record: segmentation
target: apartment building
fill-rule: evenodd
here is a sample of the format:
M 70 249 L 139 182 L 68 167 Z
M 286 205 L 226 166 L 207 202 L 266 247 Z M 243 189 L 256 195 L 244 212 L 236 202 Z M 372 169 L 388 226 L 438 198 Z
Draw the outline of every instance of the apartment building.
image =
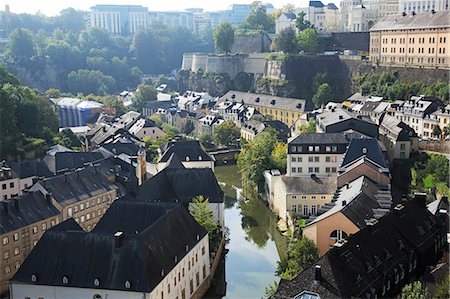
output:
M 190 30 L 190 31 L 194 31 L 195 27 L 194 22 L 194 16 L 193 12 L 187 11 L 152 11 L 148 13 L 148 16 L 150 23 L 161 23 L 165 25 L 170 27 L 174 26 L 178 26 L 186 28 Z
M 255 108 L 260 114 L 273 120 L 278 120 L 284 123 L 290 127 L 292 127 L 299 118 L 305 113 L 306 107 L 306 100 L 300 99 L 279 97 L 267 95 L 243 92 L 232 90 L 228 92 L 218 100 L 219 104 L 223 102 L 230 101 L 237 103 L 241 103 L 247 106 Z
M 391 161 L 395 159 L 409 159 L 411 153 L 418 150 L 418 137 L 415 131 L 409 126 L 402 121 L 393 117 L 389 115 L 385 115 L 382 120 L 379 127 L 379 137 L 386 147 L 388 156 Z
M 150 23 L 148 8 L 138 5 L 96 5 L 91 8 L 89 18 L 89 26 L 104 29 L 112 34 L 123 35 L 132 35 L 138 31 L 139 29 L 147 27 Z
M 287 162 L 287 176 L 315 176 L 319 177 L 336 176 L 338 169 L 350 140 L 350 136 L 343 133 L 313 133 L 309 134 L 301 134 L 296 137 L 290 139 L 288 143 Z
M 345 32 L 358 32 L 367 31 L 374 26 L 374 25 L 378 20 L 378 8 L 370 8 L 365 6 L 365 2 L 361 0 L 344 0 L 340 2 L 340 11 L 341 15 L 340 20 L 340 31 Z
M 114 203 L 93 231 L 87 233 L 72 219 L 67 220 L 46 233 L 11 281 L 11 289 L 12 298 L 126 298 L 202 298 L 209 286 L 210 274 L 210 262 L 208 234 L 195 220 L 181 204 L 175 206 L 156 203 L 125 201 L 120 200 Z
M 399 0 L 398 13 L 402 13 L 404 12 L 409 13 L 414 12 L 419 13 L 424 12 L 428 12 L 432 10 L 437 11 L 445 11 L 449 10 L 449 0 Z
M 397 66 L 448 69 L 450 68 L 450 59 L 448 58 L 450 49 L 450 11 L 432 11 L 423 13 L 416 13 L 397 15 L 388 16 L 380 20 L 375 26 L 370 29 L 370 59 L 372 63 L 384 65 L 393 65 Z
M 84 230 L 88 231 L 92 230 L 109 207 L 118 197 L 118 191 L 119 187 L 109 180 L 100 170 L 100 165 L 90 166 L 50 178 L 38 181 L 29 191 L 39 191 L 44 195 L 48 196 L 54 206 L 58 209 L 61 214 L 61 219 L 64 221 L 70 218 L 74 218 L 77 223 L 79 223 Z
M 407 100 L 401 105 L 396 106 L 395 111 L 395 116 L 398 120 L 402 121 L 415 130 L 418 136 L 422 138 L 429 138 L 433 137 L 433 130 L 434 124 L 432 119 L 430 119 L 430 115 L 438 110 L 442 106 L 442 102 L 434 97 L 420 96 L 413 96 L 408 100 Z
M 423 135 L 427 137 L 439 138 L 443 138 L 443 133 L 446 128 L 450 126 L 450 105 L 446 105 L 448 106 L 438 108 L 438 109 L 430 114 L 426 115 L 423 121 L 423 131 L 424 131 Z M 436 127 L 439 127 L 439 130 L 435 130 Z M 434 134 L 440 131 L 440 134 Z
M 329 33 L 338 31 L 340 20 L 340 13 L 337 7 L 334 3 L 330 3 L 326 5 L 323 4 L 322 1 L 309 1 L 308 7 L 304 8 L 300 8 L 299 11 L 305 13 L 305 20 L 308 20 L 314 27 L 318 32 L 327 32 Z
M 8 291 L 9 283 L 10 278 L 14 275 L 30 252 L 47 229 L 51 228 L 60 222 L 60 212 L 52 204 L 48 197 L 44 196 L 39 192 L 31 192 L 1 202 L 0 221 L 0 238 L 1 242 L 0 267 L 0 295 Z
M 0 163 L 0 186 L 1 184 L 0 193 L 0 201 L 4 200 L 9 199 L 13 196 L 21 194 L 20 185 L 20 179 L 16 173 L 16 172 L 11 169 L 11 167 L 4 161 Z

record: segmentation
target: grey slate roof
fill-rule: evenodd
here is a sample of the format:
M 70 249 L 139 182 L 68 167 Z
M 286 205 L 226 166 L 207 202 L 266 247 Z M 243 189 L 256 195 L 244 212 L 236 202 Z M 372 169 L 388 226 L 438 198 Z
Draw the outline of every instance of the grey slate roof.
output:
M 428 12 L 412 14 L 408 14 L 404 16 L 400 15 L 393 15 L 387 16 L 378 21 L 369 31 L 392 30 L 396 30 L 415 29 L 422 28 L 420 29 L 437 28 L 450 28 L 450 11 L 438 11 L 434 13 Z
M 320 1 L 309 1 L 309 6 L 312 7 L 322 7 L 325 5 Z
M 382 121 L 381 121 L 379 130 L 381 134 L 387 133 L 387 135 L 397 141 L 407 141 L 414 137 L 418 137 L 414 129 L 413 129 L 402 121 L 401 121 L 396 118 L 389 115 L 384 115 Z
M 64 173 L 65 174 L 45 179 L 36 184 L 43 187 L 47 192 L 51 193 L 53 198 L 59 203 L 64 206 L 107 192 L 118 188 L 114 183 L 110 182 L 106 176 L 95 166 L 88 166 L 84 168 L 73 172 Z M 40 187 L 34 185 L 33 190 Z
M 286 194 L 331 194 L 335 193 L 337 184 L 337 178 L 333 177 L 318 178 L 304 177 L 298 177 L 282 176 L 281 178 L 286 190 Z
M 344 133 L 308 133 L 306 134 L 301 134 L 289 140 L 289 145 L 312 144 L 310 145 L 318 144 L 316 145 L 325 144 L 334 144 L 332 145 L 341 144 L 348 144 L 349 140 Z
M 350 236 L 342 246 L 336 246 L 292 280 L 282 285 L 271 298 L 283 299 L 294 298 L 300 293 L 305 290 L 317 293 L 323 298 L 366 298 L 366 292 L 374 291 L 381 296 L 383 285 L 387 286 L 387 280 L 391 280 L 391 287 L 384 296 L 393 298 L 411 278 L 422 275 L 424 267 L 433 263 L 442 255 L 442 251 L 434 252 L 434 246 L 437 236 L 444 237 L 446 229 L 445 223 L 427 211 L 423 200 L 414 199 L 407 202 L 404 207 L 389 213 L 372 226 L 369 226 Z M 402 268 L 406 271 L 405 279 L 401 279 L 399 284 L 394 284 L 396 269 L 397 273 Z M 418 262 L 417 269 L 408 276 L 408 267 L 414 257 Z M 315 266 L 321 266 L 321 280 L 315 281 Z
M 176 168 L 168 167 L 163 170 L 144 182 L 139 189 L 139 194 L 137 200 L 157 202 L 177 202 L 190 203 L 194 197 L 202 194 L 205 198 L 209 198 L 209 202 L 214 203 L 222 203 L 224 200 L 224 194 L 219 185 L 213 172 L 210 168 Z
M 32 177 L 49 177 L 54 175 L 48 168 L 46 164 L 41 161 L 37 160 L 29 160 L 28 159 L 18 162 L 7 162 L 11 168 L 18 176 L 18 177 L 22 179 Z
M 185 161 L 188 156 L 189 161 L 213 161 L 213 158 L 206 151 L 199 141 L 193 140 L 187 141 L 180 141 L 170 142 L 165 145 L 164 152 L 158 162 L 167 162 L 172 154 L 177 155 L 180 160 Z
M 83 167 L 87 164 L 102 159 L 103 157 L 101 153 L 87 152 L 63 151 L 58 151 L 51 154 L 47 153 L 42 160 L 48 168 L 52 173 L 57 174 Z
M 5 200 L 1 202 L 0 221 L 0 234 L 4 234 L 24 227 L 32 224 L 55 216 L 59 214 L 59 212 L 49 201 L 45 199 L 41 192 L 30 192 L 9 200 Z
M 110 207 L 97 226 L 92 232 L 86 233 L 71 219 L 61 224 L 64 228 L 55 227 L 46 232 L 15 275 L 11 280 L 17 283 L 99 289 L 118 290 L 133 292 L 149 293 L 173 268 L 187 253 L 186 246 L 191 249 L 208 234 L 193 218 L 185 208 L 180 205 L 169 211 L 170 207 L 152 203 L 126 202 L 118 200 Z M 117 247 L 114 234 L 119 231 L 123 232 L 121 245 Z M 33 274 L 37 276 L 37 281 L 32 283 L 31 278 Z M 64 285 L 62 279 L 65 275 L 68 279 L 68 283 Z M 94 285 L 95 278 L 99 280 L 99 286 Z M 124 286 L 128 280 L 130 287 Z
M 283 16 L 284 14 L 287 18 L 291 20 L 295 20 L 296 19 L 296 15 L 295 13 L 287 12 L 283 12 Z
M 243 103 L 250 106 L 254 105 L 261 106 L 269 108 L 274 107 L 281 109 L 289 110 L 297 112 L 305 112 L 307 103 L 306 100 L 302 99 L 279 97 L 269 95 L 250 93 L 231 90 L 219 99 L 219 102 L 227 101 L 233 101 L 237 103 L 245 102 Z
M 371 137 L 378 137 L 378 127 L 370 118 L 361 115 L 357 115 L 347 110 L 340 108 L 336 108 L 331 111 L 327 111 L 320 114 L 315 117 L 317 121 L 324 132 L 332 133 L 336 133 L 343 132 L 350 129 Z
M 386 160 L 380 147 L 377 139 L 371 138 L 353 138 L 350 142 L 346 152 L 344 155 L 343 160 L 340 167 L 344 167 L 348 165 L 361 157 L 366 156 L 370 160 L 383 167 L 386 168 L 388 167 Z

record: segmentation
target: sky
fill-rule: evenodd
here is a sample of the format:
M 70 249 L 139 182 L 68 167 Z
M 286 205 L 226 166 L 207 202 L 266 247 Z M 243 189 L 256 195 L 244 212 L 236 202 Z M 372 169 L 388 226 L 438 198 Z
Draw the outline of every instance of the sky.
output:
M 180 10 L 194 7 L 203 8 L 207 11 L 222 10 L 227 9 L 232 4 L 244 4 L 251 3 L 253 0 L 179 0 L 0 0 L 0 11 L 4 10 L 7 3 L 12 13 L 29 13 L 34 14 L 38 12 L 48 16 L 52 16 L 56 15 L 63 9 L 69 7 L 82 10 L 89 10 L 90 7 L 97 4 L 129 4 L 146 6 L 151 11 Z M 262 3 L 272 3 L 277 9 L 288 3 L 294 3 L 298 7 L 306 7 L 309 0 L 277 0 L 265 1 Z M 338 1 L 324 1 L 325 3 Z

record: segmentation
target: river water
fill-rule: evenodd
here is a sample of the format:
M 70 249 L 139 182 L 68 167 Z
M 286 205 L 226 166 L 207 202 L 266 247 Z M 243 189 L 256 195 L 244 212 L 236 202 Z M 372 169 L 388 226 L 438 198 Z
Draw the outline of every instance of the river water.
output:
M 261 198 L 243 197 L 241 178 L 236 165 L 228 165 L 215 167 L 215 174 L 225 194 L 225 224 L 229 229 L 229 243 L 225 246 L 228 251 L 225 257 L 226 298 L 235 299 L 262 298 L 266 287 L 278 278 L 274 274 L 279 257 L 285 255 L 286 249 L 286 240 L 276 229 L 277 218 L 270 211 Z

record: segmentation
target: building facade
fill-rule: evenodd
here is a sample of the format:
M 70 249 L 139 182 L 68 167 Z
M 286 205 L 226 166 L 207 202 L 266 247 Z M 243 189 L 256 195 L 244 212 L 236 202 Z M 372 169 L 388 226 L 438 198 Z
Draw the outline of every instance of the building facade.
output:
M 432 10 L 437 11 L 445 11 L 449 10 L 449 0 L 421 0 L 417 1 L 411 0 L 399 0 L 398 13 L 402 13 L 404 12 L 409 13 L 414 12 L 418 13 L 423 12 L 428 12 Z
M 0 171 L 0 201 L 8 199 L 15 195 L 17 196 L 21 193 L 20 184 L 20 179 L 16 173 L 11 168 L 6 162 L 1 162 Z
M 450 11 L 443 11 L 437 12 L 436 11 L 421 13 L 414 13 L 386 17 L 379 21 L 370 31 L 370 61 L 375 64 L 412 67 L 450 69 L 450 61 L 449 57 L 450 45 Z
M 146 27 L 150 24 L 150 20 L 147 8 L 139 5 L 96 5 L 91 7 L 90 16 L 90 21 L 89 26 L 104 29 L 112 34 L 125 35 L 132 35 L 142 28 Z

